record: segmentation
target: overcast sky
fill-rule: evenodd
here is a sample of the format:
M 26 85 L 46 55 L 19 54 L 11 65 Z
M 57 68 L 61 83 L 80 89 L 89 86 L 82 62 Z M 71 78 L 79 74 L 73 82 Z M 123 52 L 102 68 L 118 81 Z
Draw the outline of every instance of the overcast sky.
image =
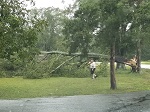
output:
M 35 7 L 39 8 L 43 8 L 52 7 L 52 6 L 56 8 L 59 8 L 64 9 L 62 8 L 69 6 L 67 5 L 72 4 L 74 3 L 72 2 L 76 0 L 33 0 L 35 1 Z M 63 3 L 61 2 L 63 1 Z

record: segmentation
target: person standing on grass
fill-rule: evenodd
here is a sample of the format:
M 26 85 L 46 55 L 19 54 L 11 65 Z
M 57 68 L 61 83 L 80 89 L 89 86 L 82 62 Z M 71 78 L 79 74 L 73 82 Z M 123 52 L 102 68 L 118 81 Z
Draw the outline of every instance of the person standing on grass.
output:
M 88 64 L 90 65 L 90 72 L 92 76 L 92 79 L 94 79 L 98 76 L 95 75 L 96 65 L 96 64 L 92 58 Z

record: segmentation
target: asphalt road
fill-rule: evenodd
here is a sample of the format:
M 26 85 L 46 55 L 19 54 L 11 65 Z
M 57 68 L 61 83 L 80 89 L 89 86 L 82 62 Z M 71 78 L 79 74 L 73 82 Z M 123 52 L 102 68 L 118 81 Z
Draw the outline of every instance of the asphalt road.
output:
M 141 68 L 150 69 L 150 65 L 146 64 L 141 64 Z
M 25 99 L 11 100 L 0 100 L 0 112 L 150 112 L 150 91 L 144 91 L 142 92 L 136 92 L 124 94 L 120 94 L 102 95 L 90 95 L 76 96 L 60 97 L 40 98 Z

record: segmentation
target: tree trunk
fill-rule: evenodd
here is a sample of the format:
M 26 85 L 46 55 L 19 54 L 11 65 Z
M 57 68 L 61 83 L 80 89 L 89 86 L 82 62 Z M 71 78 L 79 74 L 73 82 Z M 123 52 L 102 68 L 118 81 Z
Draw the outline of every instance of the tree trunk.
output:
M 139 39 L 137 42 L 137 72 L 140 73 L 141 69 L 141 41 Z
M 112 46 L 111 44 L 110 53 L 110 79 L 111 87 L 110 88 L 114 90 L 114 89 L 118 88 L 116 86 L 115 71 L 115 65 L 114 67 L 115 59 L 115 43 L 113 42 Z

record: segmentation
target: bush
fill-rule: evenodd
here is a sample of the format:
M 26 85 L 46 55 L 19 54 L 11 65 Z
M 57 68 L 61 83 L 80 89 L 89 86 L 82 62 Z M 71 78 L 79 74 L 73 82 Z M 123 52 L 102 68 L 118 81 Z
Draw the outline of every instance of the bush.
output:
M 108 75 L 108 62 L 106 61 L 104 61 L 97 67 L 98 71 L 97 70 L 98 74 L 102 75 L 103 77 L 107 77 Z
M 41 73 L 40 68 L 37 63 L 33 62 L 32 62 L 28 64 L 27 65 L 22 72 L 23 76 L 23 78 L 34 79 L 39 79 L 43 77 L 42 75 L 42 71 Z
M 89 69 L 85 66 L 81 67 L 80 66 L 79 68 L 77 63 L 74 63 L 74 64 L 66 66 L 65 66 L 62 68 L 60 69 L 64 69 L 62 70 L 66 72 L 62 73 L 66 75 L 64 76 L 71 77 L 77 77 L 78 78 L 89 77 L 90 75 Z
M 87 77 L 91 76 L 90 75 L 89 69 L 85 68 L 79 68 L 73 73 L 69 75 L 73 75 L 71 76 L 81 78 Z
M 0 71 L 0 78 L 5 77 L 6 76 L 6 72 L 1 70 Z
M 16 68 L 13 63 L 8 60 L 2 59 L 0 61 L 1 62 L 0 65 L 0 75 L 1 79 L 3 77 L 11 77 L 16 73 L 13 71 L 16 71 Z

